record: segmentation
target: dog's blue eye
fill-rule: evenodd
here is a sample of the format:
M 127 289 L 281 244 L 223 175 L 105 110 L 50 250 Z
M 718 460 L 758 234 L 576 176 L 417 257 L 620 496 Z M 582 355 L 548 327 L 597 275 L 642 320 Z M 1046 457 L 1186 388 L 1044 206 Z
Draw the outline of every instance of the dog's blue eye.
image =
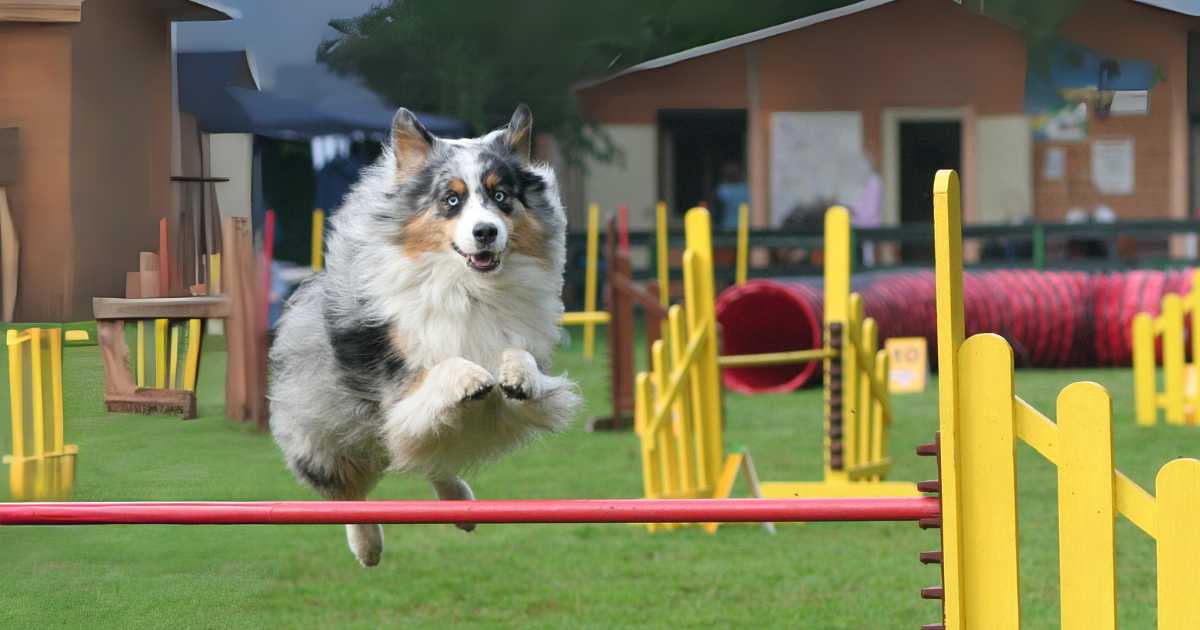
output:
M 507 198 L 506 194 L 502 191 L 494 191 L 493 196 L 494 200 L 498 203 L 503 203 Z
M 453 207 L 457 206 L 460 201 L 459 195 L 452 194 L 446 198 L 446 202 L 448 206 Z

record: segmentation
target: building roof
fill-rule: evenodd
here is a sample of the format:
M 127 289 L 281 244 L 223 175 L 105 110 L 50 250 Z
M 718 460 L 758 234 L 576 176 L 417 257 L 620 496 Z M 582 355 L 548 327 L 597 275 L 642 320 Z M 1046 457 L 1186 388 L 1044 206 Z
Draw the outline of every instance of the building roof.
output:
M 304 139 L 319 135 L 361 133 L 380 139 L 389 131 L 395 110 L 378 100 L 369 92 L 363 93 L 337 89 L 317 90 L 300 98 L 260 90 L 248 51 L 177 52 L 179 110 L 194 115 L 200 129 L 210 133 L 247 133 L 284 139 Z M 418 112 L 417 117 L 432 133 L 444 137 L 462 137 L 472 132 L 469 125 L 457 119 Z
M 167 15 L 170 20 L 174 22 L 207 21 L 223 21 L 241 19 L 240 11 L 225 6 L 213 0 L 157 0 L 158 4 Z
M 862 0 L 845 6 L 811 15 L 740 35 L 721 40 L 643 62 L 602 78 L 580 82 L 573 87 L 578 90 L 596 86 L 626 75 L 662 67 L 755 42 L 839 18 L 851 15 L 894 2 L 896 0 Z M 1200 0 L 1131 0 L 1137 3 L 1191 16 L 1200 16 Z

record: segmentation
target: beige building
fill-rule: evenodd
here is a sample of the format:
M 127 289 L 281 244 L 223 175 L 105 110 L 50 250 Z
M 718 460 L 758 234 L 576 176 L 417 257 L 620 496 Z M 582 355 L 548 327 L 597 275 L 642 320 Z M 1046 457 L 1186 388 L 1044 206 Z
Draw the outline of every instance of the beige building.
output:
M 592 166 L 580 196 L 608 207 L 629 203 L 635 226 L 650 227 L 654 201 L 664 199 L 676 210 L 710 199 L 724 166 L 732 162 L 745 172 L 756 225 L 778 225 L 797 208 L 826 201 L 854 204 L 874 172 L 880 192 L 878 218 L 885 225 L 928 220 L 930 178 L 935 167 L 955 167 L 962 175 L 966 218 L 973 222 L 1004 222 L 1018 219 L 1061 220 L 1073 207 L 1090 211 L 1105 205 L 1122 218 L 1189 216 L 1189 152 L 1198 98 L 1189 99 L 1188 85 L 1197 79 L 1196 32 L 1200 31 L 1200 6 L 1169 0 L 1089 0 L 1061 27 L 1054 74 L 1044 80 L 1028 62 L 1026 42 L 1018 31 L 947 0 L 868 0 L 643 63 L 606 78 L 576 87 L 584 113 L 601 123 L 625 153 L 625 163 Z M 1099 68 L 1092 87 L 1074 85 L 1091 62 Z M 1042 94 L 1040 81 L 1061 81 L 1067 88 Z M 1069 105 L 1056 109 L 1038 104 L 1060 99 Z

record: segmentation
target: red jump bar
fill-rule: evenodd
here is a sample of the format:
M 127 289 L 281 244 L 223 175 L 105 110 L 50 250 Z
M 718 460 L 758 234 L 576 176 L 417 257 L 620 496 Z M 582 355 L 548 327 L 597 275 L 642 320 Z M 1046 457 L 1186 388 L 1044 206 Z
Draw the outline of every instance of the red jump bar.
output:
M 0 525 L 88 525 L 123 524 L 230 525 L 248 524 L 336 524 L 351 523 L 430 524 L 466 522 L 481 523 L 661 523 L 724 522 L 912 521 L 940 515 L 937 497 L 888 497 L 882 498 L 606 500 L 490 500 L 468 501 L 336 501 L 16 503 L 0 504 Z

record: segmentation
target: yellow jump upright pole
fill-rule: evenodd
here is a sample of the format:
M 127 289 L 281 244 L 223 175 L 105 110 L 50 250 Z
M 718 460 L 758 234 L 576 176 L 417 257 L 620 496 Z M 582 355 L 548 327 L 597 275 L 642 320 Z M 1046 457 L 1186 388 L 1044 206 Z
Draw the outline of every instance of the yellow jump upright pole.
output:
M 745 203 L 741 203 L 738 208 L 737 240 L 736 261 L 736 285 L 743 285 L 746 283 L 748 274 L 748 248 L 749 226 L 749 206 Z
M 324 211 L 319 208 L 313 211 L 312 220 L 311 267 L 314 272 L 319 272 L 323 270 L 323 236 L 325 216 Z
M 667 209 L 666 203 L 661 201 L 656 204 L 656 269 L 660 304 L 665 308 L 670 305 L 670 290 L 669 259 Z
M 585 286 L 585 312 L 592 313 L 596 311 L 598 275 L 599 223 L 599 204 L 592 203 L 588 209 L 587 255 Z M 583 351 L 584 357 L 590 360 L 594 356 L 596 323 L 588 321 L 584 325 L 584 346 Z

